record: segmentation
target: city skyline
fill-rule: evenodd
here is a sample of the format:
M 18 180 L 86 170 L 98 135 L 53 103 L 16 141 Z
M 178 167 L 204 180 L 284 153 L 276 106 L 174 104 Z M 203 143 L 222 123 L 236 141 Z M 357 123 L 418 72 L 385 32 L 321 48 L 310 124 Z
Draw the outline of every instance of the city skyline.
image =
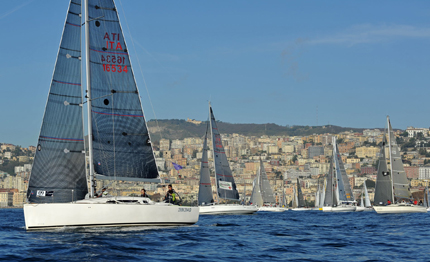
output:
M 332 125 L 360 128 L 384 128 L 386 115 L 390 115 L 394 128 L 406 129 L 406 126 L 429 127 L 426 117 L 427 77 L 430 66 L 430 53 L 426 47 L 430 39 L 430 5 L 426 2 L 372 1 L 352 2 L 335 1 L 328 3 L 315 1 L 297 2 L 271 1 L 270 3 L 254 1 L 214 2 L 174 2 L 118 1 L 118 9 L 147 119 L 155 119 L 141 73 L 142 69 L 157 119 L 190 119 L 207 120 L 207 102 L 210 98 L 217 119 L 228 123 L 275 123 L 279 125 Z M 3 111 L 3 124 L 0 133 L 1 142 L 20 144 L 25 147 L 36 144 L 69 1 L 8 1 L 3 3 L 0 15 L 0 27 L 9 41 L 2 42 L 5 50 L 0 72 L 3 93 L 0 99 Z

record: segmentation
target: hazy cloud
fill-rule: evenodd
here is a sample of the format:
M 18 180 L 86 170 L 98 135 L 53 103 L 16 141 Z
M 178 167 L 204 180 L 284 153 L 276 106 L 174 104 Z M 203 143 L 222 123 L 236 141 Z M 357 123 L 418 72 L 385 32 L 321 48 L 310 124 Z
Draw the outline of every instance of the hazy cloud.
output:
M 382 25 L 376 26 L 368 24 L 354 26 L 340 33 L 332 35 L 320 37 L 315 38 L 308 41 L 308 44 L 342 44 L 351 45 L 367 43 L 374 43 L 378 42 L 387 41 L 396 38 L 430 38 L 430 28 L 426 27 L 420 27 L 404 25 Z

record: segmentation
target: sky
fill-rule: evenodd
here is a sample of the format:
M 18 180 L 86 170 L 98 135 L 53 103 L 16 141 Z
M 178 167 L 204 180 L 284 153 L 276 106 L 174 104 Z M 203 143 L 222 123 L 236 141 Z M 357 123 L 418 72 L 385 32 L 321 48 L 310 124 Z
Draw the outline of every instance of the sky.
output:
M 274 123 L 280 125 L 332 125 L 361 128 L 384 128 L 388 114 L 394 128 L 405 129 L 409 126 L 428 128 L 430 69 L 430 1 L 296 1 L 274 0 L 269 1 L 239 0 L 202 1 L 192 0 L 183 1 L 171 0 L 156 1 L 136 0 L 117 0 L 116 2 L 130 54 L 145 113 L 147 119 L 190 119 L 206 120 L 208 116 L 208 101 L 210 100 L 217 120 L 233 123 Z M 0 142 L 25 146 L 36 145 L 69 2 L 65 0 L 17 0 L 0 2 L 0 25 L 2 53 L 0 67 L 0 105 L 1 111 Z

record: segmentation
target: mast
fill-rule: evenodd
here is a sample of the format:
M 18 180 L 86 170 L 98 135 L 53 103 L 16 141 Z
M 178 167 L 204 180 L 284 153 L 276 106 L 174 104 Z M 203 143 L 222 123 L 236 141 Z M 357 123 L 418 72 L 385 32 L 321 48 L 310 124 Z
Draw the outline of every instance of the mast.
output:
M 84 0 L 85 18 L 85 36 L 86 68 L 86 84 L 88 117 L 88 137 L 89 159 L 89 170 L 90 186 L 91 188 L 89 194 L 89 198 L 94 197 L 94 187 L 95 189 L 94 180 L 93 154 L 92 145 L 92 126 L 91 103 L 91 98 L 90 67 L 90 60 L 89 56 L 90 54 L 89 49 L 90 45 L 89 32 L 89 17 L 88 4 L 88 0 Z
M 390 178 L 392 191 L 392 195 L 393 203 L 395 200 L 394 195 L 393 174 L 393 169 L 391 145 L 391 133 L 389 116 L 387 114 L 388 135 L 389 149 L 390 167 L 391 176 Z
M 211 118 L 211 105 L 210 100 L 208 104 L 209 106 L 209 121 L 211 134 L 212 142 L 213 159 L 214 169 L 216 173 L 215 160 L 215 148 L 213 138 L 213 130 Z M 215 174 L 216 189 L 217 191 L 217 202 L 219 205 L 219 198 L 220 198 L 218 190 L 218 182 Z

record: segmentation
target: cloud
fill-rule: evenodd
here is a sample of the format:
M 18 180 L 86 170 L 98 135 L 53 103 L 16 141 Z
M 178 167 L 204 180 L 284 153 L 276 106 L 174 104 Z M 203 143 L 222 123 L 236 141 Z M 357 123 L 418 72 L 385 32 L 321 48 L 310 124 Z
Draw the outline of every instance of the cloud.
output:
M 0 14 L 0 19 L 2 19 L 8 16 L 25 6 L 34 1 L 35 0 L 31 0 L 18 6 L 13 9 L 6 12 L 7 13 Z
M 405 25 L 379 25 L 377 26 L 369 24 L 364 24 L 351 27 L 343 32 L 337 34 L 320 37 L 317 37 L 308 41 L 308 44 L 314 45 L 323 44 L 341 44 L 352 45 L 368 43 L 374 43 L 392 40 L 392 39 L 405 38 L 430 38 L 430 28 L 424 27 L 420 28 L 420 27 Z

